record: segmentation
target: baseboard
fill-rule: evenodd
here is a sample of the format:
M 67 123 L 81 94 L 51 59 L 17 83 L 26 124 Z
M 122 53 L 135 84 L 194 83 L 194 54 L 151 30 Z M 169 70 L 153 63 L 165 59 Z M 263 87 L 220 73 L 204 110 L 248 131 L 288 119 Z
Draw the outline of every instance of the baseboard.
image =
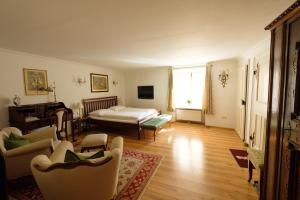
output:
M 204 125 L 208 128 L 219 128 L 228 130 L 235 131 L 236 132 L 234 128 L 221 127 L 217 126 L 212 126 Z
M 204 126 L 204 123 L 202 122 L 197 121 L 183 120 L 175 120 L 175 122 L 179 122 L 188 123 L 199 124 L 203 124 Z

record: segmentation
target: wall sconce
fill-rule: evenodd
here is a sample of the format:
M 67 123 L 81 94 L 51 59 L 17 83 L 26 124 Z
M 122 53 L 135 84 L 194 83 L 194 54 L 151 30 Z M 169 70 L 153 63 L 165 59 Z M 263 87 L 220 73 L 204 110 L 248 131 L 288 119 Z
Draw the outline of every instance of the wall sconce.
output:
M 118 81 L 115 80 L 111 83 L 115 86 L 117 86 L 118 85 Z
M 76 80 L 76 81 L 80 86 L 86 83 L 87 82 L 85 76 L 84 78 L 78 77 Z
M 225 87 L 229 78 L 229 74 L 228 70 L 223 70 L 219 75 L 219 79 L 223 88 Z

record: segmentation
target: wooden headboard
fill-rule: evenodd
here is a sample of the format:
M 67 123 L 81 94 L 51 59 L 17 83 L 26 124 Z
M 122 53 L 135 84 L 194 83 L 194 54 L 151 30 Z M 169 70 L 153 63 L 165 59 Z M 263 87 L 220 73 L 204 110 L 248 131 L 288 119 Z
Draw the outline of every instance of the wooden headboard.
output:
M 92 112 L 96 110 L 102 109 L 106 109 L 110 107 L 115 106 L 118 104 L 117 96 L 111 96 L 111 97 L 93 98 L 87 99 L 83 99 L 82 101 L 84 109 L 84 116 L 86 116 L 91 112 Z

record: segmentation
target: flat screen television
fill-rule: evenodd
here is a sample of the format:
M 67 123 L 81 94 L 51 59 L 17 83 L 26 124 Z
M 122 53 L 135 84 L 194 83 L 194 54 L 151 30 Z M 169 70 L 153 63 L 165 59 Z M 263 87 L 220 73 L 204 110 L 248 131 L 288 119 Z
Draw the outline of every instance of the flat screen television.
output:
M 138 98 L 141 99 L 154 99 L 154 87 L 152 86 L 138 86 Z

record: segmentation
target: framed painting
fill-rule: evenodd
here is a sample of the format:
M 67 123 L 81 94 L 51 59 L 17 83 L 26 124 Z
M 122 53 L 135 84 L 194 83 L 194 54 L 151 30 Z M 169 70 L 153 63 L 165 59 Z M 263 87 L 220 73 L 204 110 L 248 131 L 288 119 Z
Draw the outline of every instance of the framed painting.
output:
M 108 92 L 109 90 L 108 79 L 108 75 L 98 74 L 91 73 L 90 75 L 91 87 L 91 92 Z
M 48 88 L 47 71 L 47 70 L 30 69 L 24 68 L 23 71 L 24 80 L 25 90 L 25 94 L 28 95 L 48 95 L 48 91 L 45 91 L 46 88 Z

